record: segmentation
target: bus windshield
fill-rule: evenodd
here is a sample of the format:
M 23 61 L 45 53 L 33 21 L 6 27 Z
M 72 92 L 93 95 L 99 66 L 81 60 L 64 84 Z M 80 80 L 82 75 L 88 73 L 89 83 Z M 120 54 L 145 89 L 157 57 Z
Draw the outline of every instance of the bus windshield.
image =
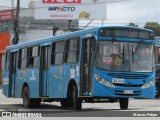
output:
M 96 55 L 96 66 L 101 69 L 113 71 L 121 71 L 140 72 L 152 72 L 154 69 L 153 70 L 154 62 L 153 46 L 152 44 L 140 43 L 134 43 L 122 42 L 104 41 L 99 41 L 98 44 L 98 49 Z

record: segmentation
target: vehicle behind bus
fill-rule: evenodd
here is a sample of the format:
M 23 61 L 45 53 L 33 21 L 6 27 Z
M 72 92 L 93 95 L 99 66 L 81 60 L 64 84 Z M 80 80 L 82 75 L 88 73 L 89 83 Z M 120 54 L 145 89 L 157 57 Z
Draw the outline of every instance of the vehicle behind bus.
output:
M 153 98 L 155 95 L 155 88 L 154 77 L 155 79 L 154 64 L 155 64 L 153 40 L 154 40 L 154 32 L 150 30 L 124 26 L 126 27 L 98 27 L 66 34 L 43 39 L 19 44 L 7 47 L 5 61 L 5 69 L 3 73 L 3 94 L 8 97 L 23 98 L 23 103 L 25 107 L 38 107 L 43 100 L 43 102 L 60 101 L 62 107 L 74 107 L 75 111 L 82 108 L 82 102 L 119 102 L 121 109 L 128 109 L 128 98 Z

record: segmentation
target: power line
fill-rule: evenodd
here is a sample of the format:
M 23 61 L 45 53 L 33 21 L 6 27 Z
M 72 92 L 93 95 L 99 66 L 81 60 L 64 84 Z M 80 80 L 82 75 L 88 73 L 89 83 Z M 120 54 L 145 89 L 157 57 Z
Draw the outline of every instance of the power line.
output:
M 92 19 L 83 29 L 84 29 L 89 26 L 89 24 L 94 20 Z

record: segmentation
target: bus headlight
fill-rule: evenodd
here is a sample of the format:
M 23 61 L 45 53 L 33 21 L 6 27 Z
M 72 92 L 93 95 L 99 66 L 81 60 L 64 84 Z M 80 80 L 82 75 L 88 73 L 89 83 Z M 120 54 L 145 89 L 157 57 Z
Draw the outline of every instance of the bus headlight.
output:
M 108 87 L 115 88 L 115 87 L 116 86 L 111 83 L 105 80 L 101 77 L 99 75 L 95 74 L 95 77 L 98 82 L 103 85 Z
M 152 80 L 152 81 L 148 83 L 143 85 L 141 88 L 142 89 L 146 89 L 154 85 L 155 84 L 155 80 Z

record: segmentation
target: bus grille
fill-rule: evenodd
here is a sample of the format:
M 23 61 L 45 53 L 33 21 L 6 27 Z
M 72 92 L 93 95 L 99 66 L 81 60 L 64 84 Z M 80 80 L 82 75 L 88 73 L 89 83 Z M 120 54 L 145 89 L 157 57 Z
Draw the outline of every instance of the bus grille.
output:
M 134 91 L 134 93 L 132 94 L 124 94 L 123 90 L 115 90 L 115 95 L 122 96 L 139 96 L 141 93 L 141 91 Z
M 141 87 L 145 84 L 125 84 L 113 83 L 115 86 L 128 87 Z
M 114 78 L 128 79 L 143 79 L 148 78 L 148 75 L 140 74 L 129 74 L 123 73 L 125 74 L 121 73 L 108 73 L 108 76 L 110 76 Z

